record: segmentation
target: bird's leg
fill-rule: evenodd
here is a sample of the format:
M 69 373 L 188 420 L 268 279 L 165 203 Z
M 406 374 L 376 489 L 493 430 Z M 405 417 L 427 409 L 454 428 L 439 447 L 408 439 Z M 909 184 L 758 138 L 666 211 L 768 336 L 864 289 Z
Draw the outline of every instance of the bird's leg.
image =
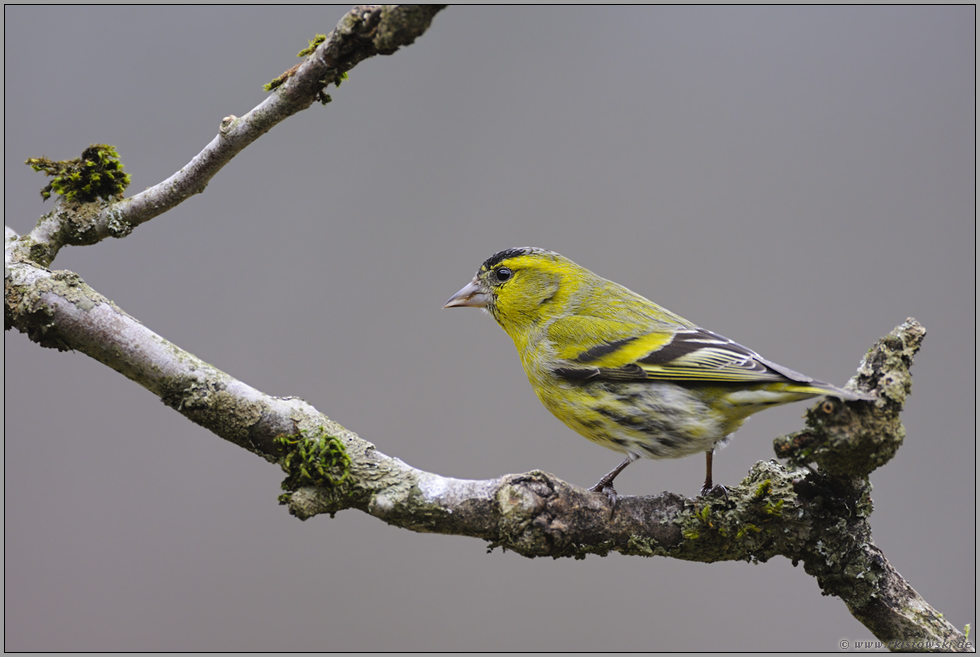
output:
M 713 450 L 705 451 L 706 457 L 706 476 L 705 481 L 701 489 L 701 496 L 722 494 L 727 500 L 727 489 L 722 485 L 713 485 L 712 469 L 713 459 Z
M 700 493 L 704 495 L 713 488 L 712 466 L 713 464 L 713 450 L 706 451 L 706 477 Z
M 592 487 L 589 490 L 593 492 L 601 492 L 606 494 L 614 510 L 618 498 L 618 494 L 612 484 L 614 480 L 622 470 L 631 463 L 639 458 L 637 455 L 630 453 L 624 461 L 611 471 L 604 476 Z

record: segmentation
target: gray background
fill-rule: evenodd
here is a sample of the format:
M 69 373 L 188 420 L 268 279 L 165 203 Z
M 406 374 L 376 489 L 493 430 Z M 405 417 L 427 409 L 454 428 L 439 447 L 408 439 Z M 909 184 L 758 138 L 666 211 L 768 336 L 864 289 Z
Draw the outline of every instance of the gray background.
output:
M 904 417 L 909 436 L 894 462 L 872 475 L 875 540 L 911 584 L 956 626 L 975 621 L 975 92 L 974 7 L 828 8 L 452 8 L 437 16 L 428 34 L 403 52 L 361 63 L 326 108 L 317 106 L 286 121 L 240 155 L 199 195 L 121 240 L 64 250 L 53 266 L 72 270 L 159 334 L 268 394 L 300 396 L 379 447 L 417 467 L 455 477 L 483 478 L 540 468 L 587 487 L 620 460 L 564 428 L 533 396 L 510 341 L 488 316 L 472 310 L 440 310 L 487 256 L 502 248 L 529 244 L 553 249 L 690 319 L 812 376 L 843 385 L 873 342 L 911 314 L 930 330 L 914 368 L 915 388 Z M 149 393 L 82 354 L 43 350 L 17 332 L 5 334 L 5 647 L 9 650 L 462 650 L 835 649 L 840 638 L 871 639 L 838 599 L 822 597 L 815 581 L 786 561 L 702 565 L 663 559 L 528 560 L 473 539 L 409 533 L 355 511 L 301 523 L 276 504 L 281 471 L 184 420 Z M 93 141 L 117 145 L 137 192 L 178 170 L 215 135 L 222 116 L 245 113 L 264 98 L 261 85 L 294 64 L 307 39 L 333 29 L 342 8 L 5 8 L 5 221 L 22 234 L 53 204 L 37 197 L 46 180 L 21 163 L 30 156 L 75 157 Z M 771 438 L 799 427 L 801 403 L 755 416 L 716 459 L 716 480 L 736 484 L 756 460 L 773 458 Z M 703 474 L 703 458 L 635 463 L 617 481 L 621 494 L 697 493 Z

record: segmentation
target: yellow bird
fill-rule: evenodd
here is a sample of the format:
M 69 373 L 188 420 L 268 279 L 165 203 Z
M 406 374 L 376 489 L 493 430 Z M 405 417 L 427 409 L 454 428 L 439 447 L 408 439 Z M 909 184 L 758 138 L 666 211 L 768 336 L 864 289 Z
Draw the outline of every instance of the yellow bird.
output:
M 555 252 L 523 246 L 501 251 L 484 261 L 473 280 L 448 300 L 444 307 L 476 307 L 488 310 L 514 342 L 531 385 L 543 405 L 565 424 L 594 443 L 626 455 L 626 459 L 589 490 L 604 492 L 615 506 L 614 478 L 628 465 L 639 458 L 678 458 L 702 452 L 706 454 L 706 477 L 701 493 L 725 489 L 712 486 L 712 457 L 715 447 L 726 442 L 750 415 L 770 407 L 823 395 L 849 400 L 872 400 L 873 396 L 815 380 L 765 359 L 755 352 L 716 333 L 701 328 L 620 285 L 602 278 Z

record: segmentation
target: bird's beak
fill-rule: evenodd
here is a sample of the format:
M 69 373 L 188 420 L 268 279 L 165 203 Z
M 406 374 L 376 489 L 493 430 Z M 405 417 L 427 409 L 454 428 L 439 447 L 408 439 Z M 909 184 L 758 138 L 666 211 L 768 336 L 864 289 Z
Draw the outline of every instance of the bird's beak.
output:
M 475 278 L 455 294 L 445 303 L 444 308 L 457 307 L 473 307 L 486 308 L 490 300 L 490 295 L 484 291 L 477 277 L 473 277 Z

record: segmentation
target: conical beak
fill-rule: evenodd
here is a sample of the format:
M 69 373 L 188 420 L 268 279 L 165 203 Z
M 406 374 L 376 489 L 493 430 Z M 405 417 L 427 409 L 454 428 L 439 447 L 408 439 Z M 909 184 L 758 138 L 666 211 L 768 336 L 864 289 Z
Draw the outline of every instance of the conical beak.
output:
M 473 277 L 475 278 L 455 294 L 445 303 L 444 308 L 457 307 L 473 307 L 486 308 L 490 300 L 490 296 L 483 289 L 477 277 Z

